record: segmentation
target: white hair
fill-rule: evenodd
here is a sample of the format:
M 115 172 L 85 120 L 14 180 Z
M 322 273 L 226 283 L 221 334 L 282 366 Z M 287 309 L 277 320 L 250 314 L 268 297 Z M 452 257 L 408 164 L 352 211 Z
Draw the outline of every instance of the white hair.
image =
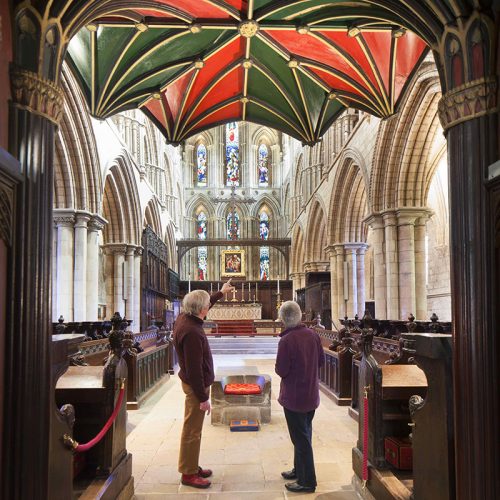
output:
M 283 321 L 285 328 L 291 328 L 297 326 L 301 322 L 302 314 L 300 307 L 297 302 L 293 301 L 285 301 L 281 306 L 279 312 L 279 318 Z
M 185 295 L 185 296 L 182 302 L 183 311 L 196 316 L 199 315 L 202 309 L 209 307 L 210 303 L 210 296 L 207 291 L 201 290 L 195 290 Z

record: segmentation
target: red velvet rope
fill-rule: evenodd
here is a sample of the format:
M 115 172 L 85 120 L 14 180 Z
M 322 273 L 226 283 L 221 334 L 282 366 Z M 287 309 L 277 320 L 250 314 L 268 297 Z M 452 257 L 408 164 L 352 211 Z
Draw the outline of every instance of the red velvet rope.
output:
M 84 444 L 79 444 L 74 448 L 76 452 L 83 452 L 87 451 L 97 444 L 104 436 L 110 427 L 113 423 L 121 407 L 123 400 L 125 391 L 125 387 L 123 383 L 122 383 L 120 391 L 116 405 L 113 412 L 110 417 L 101 430 L 93 439 L 88 442 Z
M 368 388 L 365 387 L 364 393 L 363 404 L 364 411 L 363 414 L 363 448 L 362 471 L 362 479 L 365 486 L 368 479 L 368 392 L 367 394 Z

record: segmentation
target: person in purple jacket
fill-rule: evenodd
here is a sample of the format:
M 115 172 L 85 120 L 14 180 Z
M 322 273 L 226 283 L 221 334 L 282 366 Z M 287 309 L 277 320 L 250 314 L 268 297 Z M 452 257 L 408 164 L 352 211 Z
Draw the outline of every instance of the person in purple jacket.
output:
M 186 396 L 184 420 L 181 438 L 179 458 L 179 471 L 182 475 L 181 480 L 182 484 L 198 488 L 208 488 L 211 483 L 206 479 L 212 475 L 212 470 L 200 468 L 199 461 L 202 429 L 205 413 L 209 414 L 211 409 L 209 397 L 210 387 L 214 381 L 213 359 L 209 344 L 203 329 L 204 319 L 212 305 L 226 293 L 234 289 L 229 281 L 223 284 L 221 291 L 210 296 L 205 290 L 196 290 L 186 295 L 183 300 L 183 311 L 176 320 L 173 330 L 173 341 L 178 356 L 179 366 L 179 377 L 182 383 L 182 388 Z
M 294 446 L 294 469 L 280 473 L 284 479 L 297 480 L 285 484 L 286 489 L 292 492 L 305 493 L 314 492 L 317 486 L 312 446 L 312 420 L 320 401 L 319 390 L 319 370 L 324 362 L 324 354 L 319 336 L 313 331 L 301 324 L 302 313 L 298 304 L 293 301 L 285 301 L 279 311 L 279 316 L 285 327 L 279 342 L 275 368 L 276 373 L 281 377 L 280 393 L 278 401 L 284 408 L 284 412 L 291 440 Z

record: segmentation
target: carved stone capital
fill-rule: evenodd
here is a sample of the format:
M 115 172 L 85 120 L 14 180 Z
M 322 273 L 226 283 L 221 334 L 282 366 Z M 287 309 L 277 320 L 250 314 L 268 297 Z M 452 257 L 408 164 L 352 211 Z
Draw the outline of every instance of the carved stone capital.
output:
M 497 93 L 497 80 L 493 77 L 488 78 L 483 78 L 467 83 L 452 90 L 443 95 L 438 106 L 439 115 L 442 126 L 445 131 L 458 124 L 484 115 L 498 112 Z
M 94 214 L 88 223 L 88 227 L 89 231 L 101 231 L 107 223 L 108 221 L 96 214 Z
M 139 247 L 136 247 L 135 251 L 135 255 L 137 256 L 141 256 L 143 253 L 144 248 L 141 246 L 137 246 Z
M 73 227 L 75 223 L 75 212 L 71 210 L 53 210 L 53 219 L 55 227 Z
M 103 245 L 102 249 L 103 247 L 105 254 L 110 255 L 121 255 L 125 256 L 125 254 L 127 250 L 127 244 L 125 243 L 109 243 L 111 244 Z
M 58 127 L 63 114 L 64 98 L 62 89 L 50 81 L 40 77 L 35 73 L 15 67 L 11 68 L 11 84 L 12 98 L 16 106 L 26 109 L 35 114 L 41 115 L 51 121 Z

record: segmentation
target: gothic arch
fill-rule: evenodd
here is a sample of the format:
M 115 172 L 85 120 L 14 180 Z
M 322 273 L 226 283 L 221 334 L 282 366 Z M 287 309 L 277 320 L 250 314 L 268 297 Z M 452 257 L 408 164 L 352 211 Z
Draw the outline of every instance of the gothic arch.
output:
M 133 171 L 133 166 L 126 152 L 124 152 L 113 161 L 107 171 L 105 181 L 103 200 L 103 217 L 108 220 L 108 224 L 104 227 L 103 235 L 105 243 L 127 243 L 141 245 L 142 222 L 142 218 L 140 214 L 140 204 L 137 186 Z
M 146 206 L 144 216 L 144 221 L 143 226 L 149 225 L 158 236 L 161 236 L 162 232 L 162 225 L 160 212 L 161 208 L 159 205 L 158 198 L 155 196 L 150 199 L 150 200 Z
M 174 270 L 177 268 L 177 251 L 175 234 L 175 230 L 173 225 L 171 222 L 167 224 L 164 235 L 164 241 L 167 246 L 168 250 L 167 261 L 170 268 Z
M 312 201 L 307 224 L 306 241 L 306 250 L 305 252 L 306 262 L 323 262 L 328 261 L 325 249 L 328 244 L 326 211 L 324 207 L 324 204 L 320 197 L 316 195 Z
M 304 272 L 305 253 L 305 249 L 304 232 L 300 224 L 298 222 L 294 227 L 292 235 L 291 264 L 291 273 L 299 273 Z
M 366 242 L 367 228 L 363 221 L 367 213 L 367 204 L 366 183 L 360 167 L 352 158 L 345 158 L 336 173 L 334 183 L 334 187 L 331 194 L 328 221 L 328 239 L 330 246 L 337 243 L 354 242 Z
M 267 205 L 271 212 L 272 217 L 275 219 L 279 216 L 281 212 L 279 202 L 272 196 L 266 193 L 259 196 L 250 213 L 251 217 L 258 217 L 262 205 Z
M 102 179 L 99 167 L 99 159 L 91 122 L 87 110 L 85 100 L 70 70 L 64 64 L 62 74 L 62 83 L 65 98 L 64 105 L 64 112 L 59 129 L 55 139 L 54 172 L 54 208 L 71 208 L 96 213 L 101 210 Z
M 400 112 L 381 124 L 374 155 L 374 161 L 369 192 L 370 211 L 379 212 L 387 209 L 405 206 L 424 206 L 436 164 L 432 155 L 433 145 L 436 140 L 445 144 L 445 138 L 439 138 L 440 125 L 438 115 L 438 102 L 441 96 L 437 69 L 432 61 L 428 59 L 418 70 L 411 91 L 404 99 Z
M 199 206 L 204 206 L 207 212 L 207 216 L 211 218 L 215 216 L 216 212 L 214 204 L 211 201 L 205 194 L 199 193 L 188 201 L 186 205 L 185 212 L 188 217 L 193 217 L 195 213 Z

